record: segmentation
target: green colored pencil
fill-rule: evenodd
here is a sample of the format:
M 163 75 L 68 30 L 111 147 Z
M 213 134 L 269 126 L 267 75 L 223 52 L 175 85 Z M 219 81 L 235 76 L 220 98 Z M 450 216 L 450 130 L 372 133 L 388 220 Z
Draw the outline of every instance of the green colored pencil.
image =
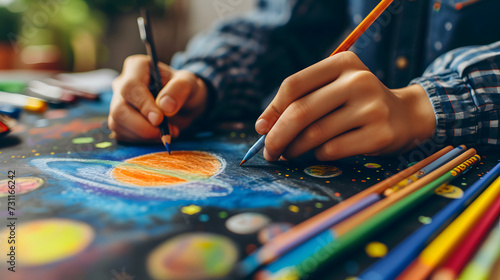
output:
M 434 194 L 434 190 L 444 184 L 446 184 L 467 170 L 476 163 L 480 161 L 479 155 L 475 155 L 466 162 L 471 162 L 464 167 L 464 163 L 443 175 L 431 183 L 414 192 L 382 211 L 377 215 L 368 220 L 345 235 L 341 236 L 337 239 L 327 244 L 316 253 L 294 267 L 294 274 L 301 278 L 305 278 L 318 269 L 322 265 L 330 262 L 341 254 L 354 247 L 359 246 L 370 236 L 382 229 L 388 224 L 404 214 L 420 203 Z

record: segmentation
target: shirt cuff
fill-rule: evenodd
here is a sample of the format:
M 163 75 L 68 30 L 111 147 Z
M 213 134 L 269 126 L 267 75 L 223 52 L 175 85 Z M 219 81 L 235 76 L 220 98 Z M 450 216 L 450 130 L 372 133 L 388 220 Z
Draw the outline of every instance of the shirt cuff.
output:
M 472 90 L 464 80 L 456 73 L 451 72 L 438 75 L 419 77 L 410 82 L 410 84 L 418 84 L 424 88 L 433 107 L 436 119 L 436 130 L 433 136 L 433 140 L 438 144 L 447 145 L 457 145 L 464 144 L 475 145 L 479 143 L 478 132 L 478 115 L 477 108 L 471 94 Z

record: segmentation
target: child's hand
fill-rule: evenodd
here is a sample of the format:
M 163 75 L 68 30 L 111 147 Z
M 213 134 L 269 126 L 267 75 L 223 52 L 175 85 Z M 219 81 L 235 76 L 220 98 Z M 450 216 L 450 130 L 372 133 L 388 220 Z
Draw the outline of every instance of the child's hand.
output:
M 148 89 L 149 77 L 149 57 L 142 55 L 134 55 L 125 60 L 122 74 L 113 82 L 113 97 L 111 101 L 108 123 L 110 128 L 119 140 L 128 141 L 160 141 L 160 133 L 157 127 L 163 119 L 164 115 L 168 116 L 171 137 L 177 137 L 180 131 L 190 125 L 204 111 L 207 100 L 207 91 L 205 83 L 195 75 L 187 71 L 177 71 L 162 63 L 159 64 L 162 79 L 163 87 L 155 100 Z
M 274 161 L 282 157 L 286 159 L 294 158 L 313 149 L 317 160 L 334 160 L 360 154 L 379 155 L 403 151 L 416 146 L 416 140 L 423 140 L 431 137 L 435 129 L 435 117 L 433 109 L 424 89 L 419 84 L 400 89 L 391 90 L 384 86 L 375 75 L 370 72 L 353 52 L 342 52 L 326 59 L 291 76 L 283 82 L 276 96 L 257 121 L 255 126 L 258 133 L 267 135 L 265 144 L 264 155 L 267 160 Z

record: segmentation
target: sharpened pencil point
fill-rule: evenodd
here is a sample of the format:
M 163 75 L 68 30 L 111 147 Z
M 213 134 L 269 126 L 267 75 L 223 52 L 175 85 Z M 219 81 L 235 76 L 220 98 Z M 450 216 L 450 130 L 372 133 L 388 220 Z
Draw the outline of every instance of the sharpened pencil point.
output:
M 240 166 L 246 162 L 245 160 L 242 160 L 239 165 Z
M 163 143 L 169 154 L 171 154 L 170 146 L 171 140 L 171 136 L 169 135 L 165 135 L 161 137 L 161 139 Z

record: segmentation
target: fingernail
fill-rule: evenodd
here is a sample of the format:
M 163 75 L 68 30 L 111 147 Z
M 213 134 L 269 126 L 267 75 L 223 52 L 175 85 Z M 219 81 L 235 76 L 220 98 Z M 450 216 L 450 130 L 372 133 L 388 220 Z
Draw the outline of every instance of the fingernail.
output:
M 174 99 L 169 96 L 165 96 L 160 100 L 160 104 L 159 104 L 163 111 L 168 114 L 174 112 L 176 108 L 177 104 L 177 103 Z
M 160 122 L 160 115 L 158 113 L 154 112 L 150 112 L 148 115 L 148 119 L 150 123 L 154 126 L 157 126 Z
M 256 131 L 260 134 L 266 134 L 268 131 L 268 122 L 264 119 L 260 119 L 256 122 L 255 127 Z

